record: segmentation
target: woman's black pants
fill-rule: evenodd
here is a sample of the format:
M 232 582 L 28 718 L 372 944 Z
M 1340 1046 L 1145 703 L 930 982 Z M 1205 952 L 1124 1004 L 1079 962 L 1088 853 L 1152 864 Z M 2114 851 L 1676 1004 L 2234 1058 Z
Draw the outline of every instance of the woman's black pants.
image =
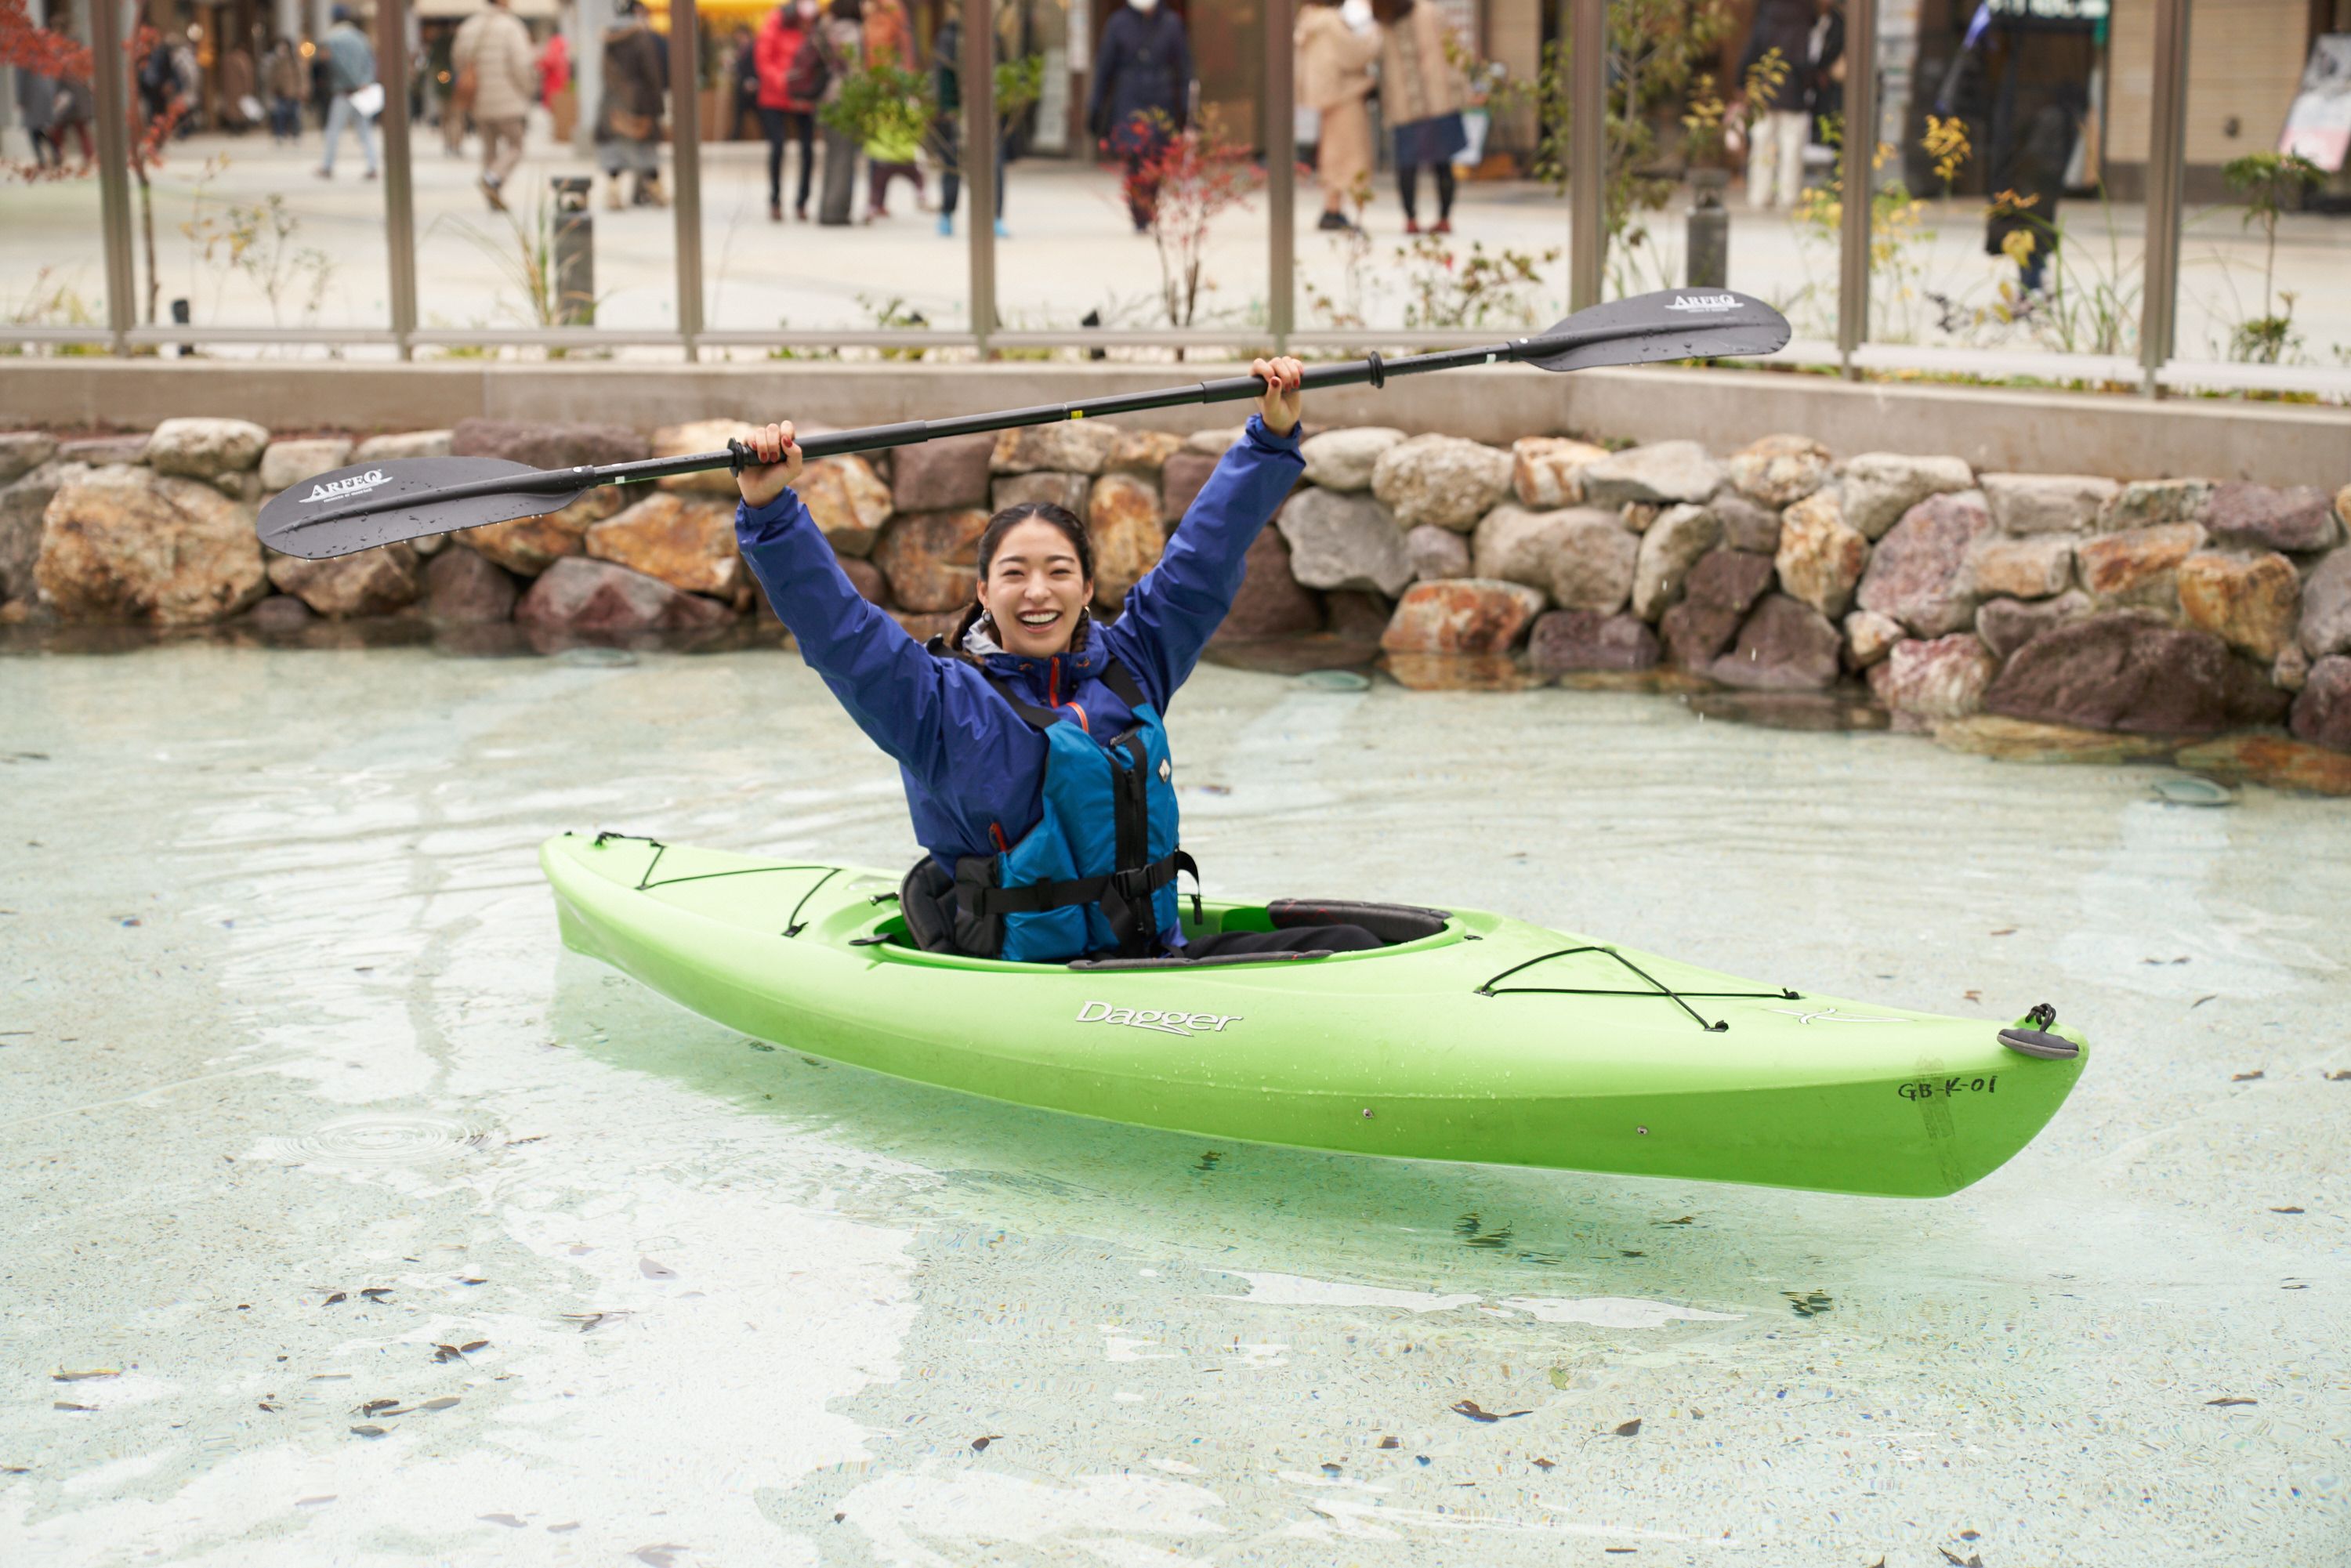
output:
M 1397 168 L 1396 172 L 1401 204 L 1407 219 L 1416 221 L 1419 165 L 1405 165 Z M 1434 164 L 1439 208 L 1439 220 L 1448 220 L 1456 192 L 1456 175 L 1450 162 Z
M 768 193 L 771 206 L 780 204 L 781 175 L 786 141 L 795 141 L 800 152 L 794 204 L 795 212 L 804 212 L 810 197 L 814 166 L 814 117 L 810 113 L 762 106 L 758 110 L 768 151 Z

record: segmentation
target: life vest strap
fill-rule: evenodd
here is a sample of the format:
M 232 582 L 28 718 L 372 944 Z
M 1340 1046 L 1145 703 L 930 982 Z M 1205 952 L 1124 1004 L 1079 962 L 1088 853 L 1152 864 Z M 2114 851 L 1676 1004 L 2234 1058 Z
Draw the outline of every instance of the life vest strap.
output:
M 1107 894 L 1145 900 L 1182 874 L 1190 874 L 1197 882 L 1197 865 L 1187 852 L 1179 849 L 1157 862 L 1133 870 L 1056 882 L 1040 882 L 1009 888 L 984 883 L 967 874 L 957 878 L 957 896 L 970 914 L 981 918 L 1034 913 L 1103 901 Z M 967 856 L 959 865 L 992 871 L 992 859 Z
M 954 894 L 960 929 L 977 930 L 1005 916 L 1092 904 L 1099 904 L 1121 954 L 1146 957 L 1161 950 L 1160 933 L 1153 917 L 1153 894 L 1182 875 L 1191 875 L 1196 888 L 1192 895 L 1196 925 L 1202 919 L 1196 862 L 1181 848 L 1146 866 L 1081 878 L 1002 887 L 992 883 L 995 862 L 989 857 L 967 857 L 958 862 Z

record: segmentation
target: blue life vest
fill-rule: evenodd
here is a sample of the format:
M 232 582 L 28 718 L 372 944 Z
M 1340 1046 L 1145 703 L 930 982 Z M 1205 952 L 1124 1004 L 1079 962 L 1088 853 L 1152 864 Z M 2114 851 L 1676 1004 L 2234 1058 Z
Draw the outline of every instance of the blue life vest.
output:
M 1059 711 L 1029 705 L 995 688 L 1048 742 L 1040 821 L 1016 843 L 993 855 L 963 857 L 956 863 L 953 892 L 955 945 L 974 955 L 1026 962 L 1063 962 L 1094 953 L 1142 958 L 1162 953 L 1161 934 L 1177 925 L 1176 876 L 1197 869 L 1178 846 L 1178 810 L 1167 739 L 1161 719 L 1127 671 L 1113 660 L 1100 676 L 1133 711 L 1132 725 L 1116 737 L 1101 741 Z

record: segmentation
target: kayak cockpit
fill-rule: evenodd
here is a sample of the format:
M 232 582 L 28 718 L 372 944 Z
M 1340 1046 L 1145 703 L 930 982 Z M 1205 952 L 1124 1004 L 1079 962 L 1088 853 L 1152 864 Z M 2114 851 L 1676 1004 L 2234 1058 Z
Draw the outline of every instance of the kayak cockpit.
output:
M 1220 933 L 1282 931 L 1324 925 L 1353 925 L 1370 932 L 1383 943 L 1379 948 L 1353 952 L 1249 953 L 1191 959 L 1179 955 L 1151 957 L 1094 956 L 1065 963 L 1019 963 L 926 950 L 908 927 L 903 914 L 883 915 L 863 934 L 846 938 L 849 946 L 882 950 L 875 956 L 993 969 L 1029 970 L 1191 969 L 1239 965 L 1379 958 L 1405 949 L 1422 950 L 1475 937 L 1452 912 L 1421 906 L 1340 900 L 1279 899 L 1253 904 L 1204 904 L 1195 911 L 1187 899 L 1182 912 L 1182 927 L 1189 939 Z

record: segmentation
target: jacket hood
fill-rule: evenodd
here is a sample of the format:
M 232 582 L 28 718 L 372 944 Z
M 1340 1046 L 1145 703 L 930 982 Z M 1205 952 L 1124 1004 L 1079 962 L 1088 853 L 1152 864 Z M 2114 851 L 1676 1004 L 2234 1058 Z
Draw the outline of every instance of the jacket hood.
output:
M 1042 691 L 1049 666 L 1058 661 L 1064 677 L 1096 678 L 1109 659 L 1101 650 L 1099 640 L 1089 635 L 1092 628 L 1091 610 L 1084 610 L 1071 649 L 1058 654 L 1041 657 L 1012 653 L 1003 650 L 982 623 L 977 620 L 962 640 L 962 650 L 977 661 L 992 677 L 1016 680 Z

